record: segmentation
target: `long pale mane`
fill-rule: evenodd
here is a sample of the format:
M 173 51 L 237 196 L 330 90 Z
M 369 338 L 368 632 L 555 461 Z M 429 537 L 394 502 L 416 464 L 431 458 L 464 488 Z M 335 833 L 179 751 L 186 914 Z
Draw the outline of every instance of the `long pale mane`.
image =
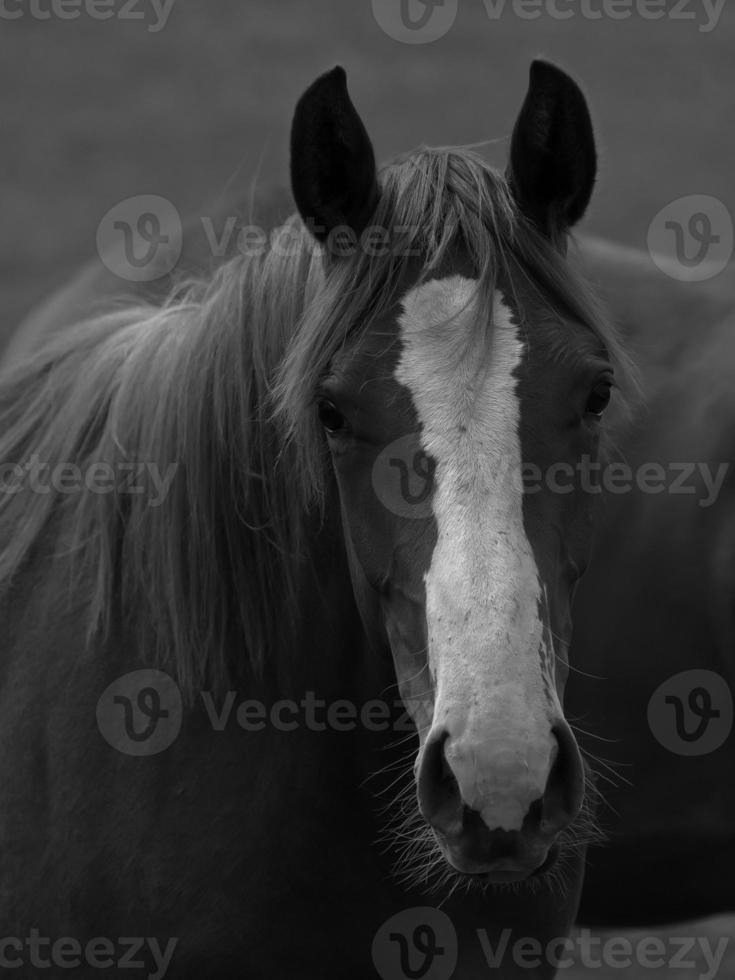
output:
M 87 637 L 96 644 L 121 623 L 134 624 L 140 658 L 171 670 L 186 692 L 227 684 L 235 655 L 258 671 L 294 634 L 288 631 L 297 624 L 299 570 L 308 559 L 307 525 L 325 489 L 325 448 L 313 415 L 314 390 L 334 354 L 352 335 L 365 330 L 396 303 L 396 284 L 411 274 L 430 275 L 460 242 L 478 274 L 478 327 L 484 330 L 499 275 L 513 263 L 562 315 L 577 317 L 599 335 L 623 378 L 627 370 L 613 333 L 586 288 L 558 253 L 519 216 L 504 178 L 469 150 L 421 149 L 381 171 L 382 195 L 372 224 L 391 231 L 390 247 L 326 262 L 299 219 L 288 219 L 265 254 L 240 255 L 223 264 L 210 281 L 188 283 L 159 307 L 135 306 L 92 319 L 54 338 L 27 363 L 0 382 L 0 462 L 23 466 L 34 458 L 50 468 L 73 462 L 83 471 L 97 464 L 143 463 L 176 470 L 169 492 L 158 506 L 152 506 L 153 486 L 144 486 L 142 493 L 36 492 L 30 487 L 0 495 L 0 590 L 7 590 L 30 561 L 40 539 L 69 560 L 69 574 L 89 595 Z

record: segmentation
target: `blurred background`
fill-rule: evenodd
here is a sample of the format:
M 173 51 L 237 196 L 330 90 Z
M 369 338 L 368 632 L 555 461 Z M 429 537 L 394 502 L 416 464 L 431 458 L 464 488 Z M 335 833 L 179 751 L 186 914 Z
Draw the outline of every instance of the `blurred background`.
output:
M 134 0 L 135 19 L 0 18 L 0 207 L 1 339 L 32 304 L 94 254 L 97 223 L 114 204 L 131 196 L 149 193 L 166 195 L 182 213 L 198 213 L 226 192 L 247 193 L 256 175 L 268 182 L 286 178 L 288 125 L 296 98 L 315 76 L 338 62 L 346 67 L 352 96 L 368 126 L 380 160 L 419 144 L 498 142 L 487 149 L 492 159 L 503 161 L 512 124 L 526 88 L 529 60 L 541 54 L 565 67 L 582 83 L 593 109 L 601 155 L 599 184 L 584 226 L 621 241 L 645 245 L 646 228 L 662 206 L 683 195 L 714 194 L 735 212 L 735 11 L 729 3 L 714 24 L 706 0 L 663 0 L 672 16 L 648 21 L 631 9 L 627 19 L 572 17 L 561 20 L 544 13 L 530 21 L 516 15 L 511 0 L 445 0 L 457 6 L 456 17 L 444 36 L 430 43 L 406 44 L 394 39 L 379 25 L 373 7 L 389 22 L 401 0 L 208 0 L 174 0 L 164 23 L 150 0 Z M 557 0 L 558 10 L 581 8 L 584 4 Z M 588 0 L 591 10 L 601 13 L 607 0 Z M 24 0 L 7 0 L 11 12 Z M 37 0 L 46 9 L 53 0 Z
M 458 0 L 455 20 L 441 38 L 422 44 L 396 40 L 398 0 L 208 0 L 169 0 L 165 4 L 136 0 L 129 18 L 98 19 L 83 11 L 73 19 L 32 17 L 23 3 L 6 3 L 0 16 L 0 277 L 0 347 L 26 311 L 94 255 L 97 223 L 118 201 L 140 194 L 164 194 L 182 214 L 203 214 L 218 200 L 286 179 L 288 131 L 294 102 L 316 74 L 340 62 L 347 70 L 351 93 L 382 160 L 419 144 L 461 144 L 492 141 L 485 150 L 492 161 L 503 163 L 510 130 L 526 88 L 529 61 L 540 54 L 567 69 L 581 82 L 592 107 L 601 154 L 598 190 L 584 223 L 586 229 L 645 249 L 647 227 L 658 211 L 674 199 L 691 194 L 713 194 L 735 215 L 735 5 L 693 0 L 653 4 L 664 16 L 648 20 L 635 6 L 588 0 L 589 17 L 579 12 L 586 5 L 558 0 L 555 10 L 575 12 L 564 20 L 549 14 L 549 4 L 519 4 L 474 0 Z M 735 977 L 735 947 L 714 975 L 704 964 L 654 971 L 640 967 L 575 967 L 561 975 L 628 979 L 651 975 L 726 980 Z M 733 936 L 735 919 L 721 919 L 669 929 L 667 936 Z M 413 0 L 408 13 L 419 17 L 423 5 Z

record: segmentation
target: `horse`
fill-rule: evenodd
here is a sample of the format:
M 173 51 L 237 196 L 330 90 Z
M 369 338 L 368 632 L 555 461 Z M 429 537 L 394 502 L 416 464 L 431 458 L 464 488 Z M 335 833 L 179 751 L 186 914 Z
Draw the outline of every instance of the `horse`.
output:
M 234 256 L 206 277 L 180 283 L 159 304 L 140 296 L 17 346 L 0 382 L 0 607 L 4 626 L 0 707 L 2 956 L 29 977 L 73 961 L 80 977 L 117 964 L 147 976 L 301 978 L 443 976 L 551 977 L 577 912 L 587 845 L 597 839 L 595 781 L 564 712 L 573 595 L 589 561 L 600 498 L 584 489 L 555 494 L 543 477 L 550 467 L 603 458 L 636 390 L 632 370 L 615 331 L 567 254 L 568 234 L 585 212 L 595 181 L 596 153 L 587 101 L 573 79 L 549 63 L 535 61 L 511 142 L 508 169 L 501 175 L 468 148 L 421 148 L 377 170 L 372 145 L 338 67 L 317 79 L 297 102 L 291 130 L 291 185 L 296 208 L 261 253 Z
M 625 498 L 606 494 L 603 525 L 594 543 L 590 566 L 575 597 L 571 663 L 585 664 L 585 670 L 573 670 L 566 693 L 571 716 L 584 721 L 586 731 L 577 731 L 580 742 L 592 756 L 604 752 L 608 759 L 599 761 L 607 805 L 598 807 L 598 819 L 605 824 L 605 840 L 589 845 L 578 922 L 591 927 L 643 928 L 735 911 L 731 783 L 718 777 L 732 768 L 731 747 L 693 761 L 664 750 L 645 722 L 647 703 L 653 692 L 679 669 L 701 668 L 718 671 L 734 688 L 730 605 L 733 592 L 726 550 L 731 526 L 729 480 L 711 512 L 702 512 L 697 500 L 682 494 L 677 515 L 669 508 L 652 524 L 651 502 L 635 485 Z M 684 429 L 698 446 L 710 436 L 711 418 L 702 411 L 702 397 L 728 398 L 732 354 L 730 332 L 735 301 L 730 277 L 688 284 L 663 277 L 645 252 L 586 234 L 577 238 L 578 260 L 612 312 L 647 390 L 648 414 L 635 416 L 616 436 L 621 458 L 681 460 L 692 453 L 666 442 L 673 405 L 686 422 Z M 32 314 L 11 341 L 5 360 L 16 361 L 64 323 L 71 324 L 93 303 L 112 302 L 121 292 L 121 281 L 99 263 L 92 263 L 61 292 Z M 182 263 L 185 269 L 203 267 L 211 248 L 199 220 L 186 225 Z M 262 192 L 262 219 L 267 225 L 285 211 L 285 195 L 276 187 Z M 134 288 L 148 299 L 163 299 L 175 282 L 168 274 Z M 239 200 L 222 205 L 222 214 L 253 222 Z M 693 346 L 700 352 L 707 375 L 693 376 L 688 366 Z M 714 468 L 733 457 L 726 442 L 712 460 Z M 678 575 L 691 568 L 686 590 L 670 581 L 672 570 Z M 644 589 L 642 573 L 635 584 L 630 571 L 647 569 Z M 626 885 L 633 877 L 638 882 L 633 892 Z M 648 602 L 633 608 L 643 594 Z M 682 631 L 682 611 L 688 624 Z

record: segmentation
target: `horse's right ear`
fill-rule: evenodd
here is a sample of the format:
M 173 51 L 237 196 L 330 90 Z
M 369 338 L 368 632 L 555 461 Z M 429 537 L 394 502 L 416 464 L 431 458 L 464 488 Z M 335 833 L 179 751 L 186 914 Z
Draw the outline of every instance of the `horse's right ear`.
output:
M 596 150 L 591 120 L 585 97 L 574 81 L 562 70 L 544 61 L 536 60 L 531 64 L 529 88 L 512 134 L 508 172 L 508 180 L 520 209 L 545 234 L 559 243 L 568 230 L 582 217 L 590 199 L 596 175 Z
M 345 70 L 338 66 L 318 78 L 302 95 L 296 107 L 291 132 L 291 182 L 294 199 L 303 220 L 318 240 L 324 241 L 333 229 L 346 226 L 358 235 L 364 230 L 376 206 L 379 193 L 373 149 L 365 128 L 348 95 Z

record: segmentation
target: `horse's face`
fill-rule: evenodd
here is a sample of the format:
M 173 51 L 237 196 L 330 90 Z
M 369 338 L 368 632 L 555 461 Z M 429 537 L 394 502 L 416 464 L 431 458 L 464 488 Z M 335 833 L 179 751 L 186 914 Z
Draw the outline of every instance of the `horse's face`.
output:
M 407 282 L 394 309 L 338 352 L 316 395 L 319 417 L 326 434 L 337 483 L 355 593 L 369 631 L 389 641 L 401 694 L 416 723 L 421 742 L 415 768 L 419 807 L 452 867 L 496 881 L 517 881 L 551 865 L 558 836 L 576 817 L 583 801 L 584 775 L 580 753 L 562 710 L 573 590 L 588 557 L 595 497 L 569 477 L 584 457 L 596 458 L 601 414 L 609 396 L 612 370 L 599 340 L 586 325 L 559 318 L 512 263 L 497 283 L 491 310 L 479 323 L 478 286 L 463 250 L 458 246 L 432 278 Z M 589 122 L 576 86 L 553 69 L 537 67 L 511 152 L 514 193 L 541 228 L 555 235 L 583 211 L 595 169 Z M 564 188 L 564 207 L 540 179 L 526 187 L 527 173 L 518 164 L 519 147 L 532 142 L 527 129 L 534 102 L 543 106 L 549 120 L 581 125 L 574 152 L 583 154 L 586 179 L 573 195 Z M 305 203 L 295 174 L 296 197 L 303 214 L 324 220 L 325 216 Z M 374 188 L 364 186 L 357 200 L 362 211 Z M 544 215 L 554 210 L 561 227 L 545 227 Z
M 527 874 L 546 862 L 550 845 L 577 814 L 584 790 L 581 759 L 561 707 L 570 633 L 570 603 L 574 586 L 588 558 L 594 495 L 573 488 L 568 475 L 585 456 L 596 457 L 600 425 L 598 415 L 610 386 L 611 369 L 591 331 L 540 308 L 518 312 L 500 290 L 484 336 L 477 330 L 473 300 L 477 283 L 457 271 L 406 290 L 393 320 L 381 323 L 336 357 L 319 393 L 320 414 L 327 436 L 338 484 L 355 589 L 370 630 L 387 632 L 402 696 L 416 723 L 422 744 L 415 768 L 420 807 L 454 868 L 468 872 L 491 871 L 497 878 Z M 557 351 L 571 348 L 576 356 L 560 359 Z M 527 323 L 524 341 L 517 323 Z

